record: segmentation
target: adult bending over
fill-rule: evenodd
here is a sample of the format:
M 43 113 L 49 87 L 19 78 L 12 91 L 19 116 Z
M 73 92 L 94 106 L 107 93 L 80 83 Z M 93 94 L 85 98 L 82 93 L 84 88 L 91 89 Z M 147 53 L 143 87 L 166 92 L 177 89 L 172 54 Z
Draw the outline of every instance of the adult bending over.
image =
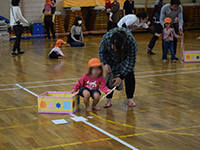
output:
M 20 45 L 22 32 L 23 32 L 23 23 L 27 23 L 28 25 L 28 21 L 22 16 L 21 10 L 19 6 L 20 0 L 12 0 L 11 5 L 12 3 L 12 6 L 10 10 L 10 23 L 11 29 L 12 27 L 14 31 L 16 36 L 16 39 L 13 47 L 12 54 L 13 55 L 23 54 L 24 52 L 25 51 L 21 51 Z M 16 50 L 18 51 L 16 54 Z
M 82 29 L 81 24 L 82 26 L 82 21 L 81 17 L 76 17 L 75 20 L 74 24 L 71 29 L 71 31 L 68 37 L 67 43 L 69 43 L 71 47 L 83 47 L 85 45 L 83 41 L 83 36 Z M 81 41 L 80 39 L 81 37 Z
M 105 68 L 105 72 L 108 74 L 111 73 L 115 76 L 119 76 L 113 80 L 115 80 L 115 82 L 112 87 L 116 86 L 118 87 L 125 78 L 126 96 L 127 94 L 128 104 L 129 106 L 133 106 L 137 105 L 133 102 L 133 97 L 135 89 L 135 84 L 134 69 L 136 62 L 136 58 L 138 47 L 136 42 L 132 34 L 128 29 L 116 27 L 108 32 L 104 35 L 99 48 L 99 53 L 100 59 Z M 111 93 L 111 94 L 107 96 L 107 103 L 103 106 L 106 107 L 110 107 L 112 104 L 111 100 L 113 95 L 113 93 Z
M 138 13 L 137 15 L 133 14 L 130 14 L 123 17 L 118 23 L 118 27 L 124 27 L 129 29 L 130 30 L 134 30 L 139 28 L 142 27 L 147 30 L 147 32 L 151 33 L 156 36 L 159 37 L 161 37 L 161 34 L 156 33 L 152 30 L 149 27 L 146 22 L 148 21 L 149 17 L 148 13 L 144 12 L 140 12 L 142 13 Z
M 154 8 L 150 16 L 149 20 L 152 21 L 153 19 L 154 31 L 157 33 L 162 34 L 163 27 L 162 26 L 160 23 L 160 13 L 161 9 L 165 4 L 164 0 L 156 0 L 155 5 L 154 3 Z M 148 49 L 147 53 L 151 55 L 155 55 L 154 51 L 153 53 L 152 51 L 154 47 L 156 42 L 159 38 L 158 37 L 154 35 L 151 40 L 149 44 L 147 49 Z
M 173 23 L 173 27 L 175 31 L 176 34 L 178 34 L 178 29 L 176 21 L 176 17 L 178 17 L 179 23 L 179 30 L 181 37 L 183 34 L 183 9 L 181 5 L 179 4 L 181 3 L 180 0 L 171 0 L 170 4 L 167 4 L 163 6 L 161 10 L 160 21 L 162 26 L 164 27 L 164 19 L 167 17 L 171 18 Z M 173 41 L 174 45 L 174 53 L 176 56 L 177 42 L 178 41 L 176 37 L 175 36 Z M 178 58 L 175 59 L 178 60 Z

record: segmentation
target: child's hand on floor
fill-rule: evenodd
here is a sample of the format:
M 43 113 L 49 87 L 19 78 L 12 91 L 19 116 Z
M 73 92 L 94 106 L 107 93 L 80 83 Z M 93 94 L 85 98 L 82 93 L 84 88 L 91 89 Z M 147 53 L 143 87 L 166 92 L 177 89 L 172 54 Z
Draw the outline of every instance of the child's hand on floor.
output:
M 200 40 L 200 37 L 199 37 L 195 40 Z
M 77 91 L 74 89 L 72 89 L 71 92 L 73 94 Z

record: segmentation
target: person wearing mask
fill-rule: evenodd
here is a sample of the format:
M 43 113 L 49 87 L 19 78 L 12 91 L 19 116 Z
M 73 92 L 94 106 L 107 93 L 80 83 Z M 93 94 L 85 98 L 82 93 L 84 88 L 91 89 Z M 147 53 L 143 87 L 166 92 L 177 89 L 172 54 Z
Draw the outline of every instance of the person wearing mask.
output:
M 83 39 L 83 34 L 81 24 L 82 26 L 82 18 L 80 17 L 76 17 L 75 20 L 74 24 L 71 28 L 71 31 L 69 35 L 68 34 L 68 38 L 67 43 L 69 43 L 71 47 L 81 47 L 85 46 Z
M 25 51 L 21 51 L 20 45 L 22 32 L 23 32 L 23 23 L 29 24 L 28 23 L 28 22 L 23 16 L 21 12 L 21 10 L 19 6 L 20 2 L 20 0 L 13 0 L 11 1 L 12 7 L 10 9 L 10 23 L 11 29 L 13 29 L 15 33 L 16 37 L 16 39 L 13 47 L 12 54 L 13 55 L 15 56 L 19 54 L 23 54 L 24 52 Z M 17 54 L 16 52 L 17 49 Z

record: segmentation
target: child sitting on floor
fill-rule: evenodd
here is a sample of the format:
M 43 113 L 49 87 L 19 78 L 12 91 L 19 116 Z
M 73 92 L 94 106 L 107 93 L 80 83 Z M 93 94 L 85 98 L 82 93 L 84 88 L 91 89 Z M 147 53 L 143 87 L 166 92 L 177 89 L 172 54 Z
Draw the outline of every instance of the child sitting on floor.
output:
M 67 43 L 60 39 L 58 40 L 57 41 L 55 46 L 48 55 L 50 56 L 48 57 L 54 59 L 52 58 L 56 59 L 60 58 L 59 59 L 65 58 L 65 55 L 62 53 L 61 48 L 63 44 L 65 44 Z
M 177 63 L 176 62 L 174 51 L 173 39 L 174 37 L 178 38 L 182 38 L 182 36 L 178 36 L 175 32 L 174 28 L 171 26 L 172 22 L 171 18 L 167 17 L 166 19 L 165 17 L 164 24 L 165 26 L 163 30 L 163 54 L 162 59 L 164 63 L 167 63 L 167 57 L 168 49 L 170 50 L 171 54 L 171 58 L 173 62 L 173 63 Z
M 46 0 L 46 2 L 44 6 L 44 8 L 45 12 L 44 12 L 42 20 L 43 20 L 44 23 L 44 19 L 45 15 L 52 15 L 52 22 L 55 23 L 55 14 L 51 14 L 52 7 L 53 9 L 55 6 L 56 0 L 52 1 L 53 0 Z
M 110 0 L 105 0 L 106 13 L 108 9 L 109 11 L 113 5 L 114 6 L 116 3 L 117 2 L 111 3 L 111 1 Z M 113 14 L 114 13 L 111 12 L 107 13 L 110 21 L 112 22 L 113 21 L 112 18 Z
M 92 59 L 88 62 L 89 72 L 85 74 L 80 78 L 78 82 L 72 89 L 71 93 L 74 93 L 79 90 L 79 95 L 83 97 L 84 97 L 84 102 L 86 107 L 86 111 L 89 112 L 91 112 L 92 111 L 89 105 L 89 100 L 91 96 L 93 99 L 92 109 L 99 111 L 101 109 L 96 106 L 98 103 L 100 99 L 101 92 L 99 90 L 99 86 L 102 92 L 106 93 L 110 92 L 110 90 L 106 85 L 106 83 L 103 74 L 103 70 L 102 65 L 99 59 L 95 58 Z

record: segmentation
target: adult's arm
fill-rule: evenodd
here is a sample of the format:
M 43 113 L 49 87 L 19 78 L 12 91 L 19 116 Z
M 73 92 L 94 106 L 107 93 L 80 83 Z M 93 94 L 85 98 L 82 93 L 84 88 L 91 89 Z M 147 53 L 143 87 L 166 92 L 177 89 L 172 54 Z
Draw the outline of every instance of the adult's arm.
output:
M 105 35 L 104 35 L 101 42 L 100 41 L 99 51 L 98 49 L 100 60 L 104 66 L 107 64 L 107 55 L 108 57 L 107 53 L 108 49 L 107 43 L 107 39 L 105 37 Z
M 75 35 L 75 31 L 76 27 L 74 26 L 72 26 L 71 31 L 71 37 L 74 41 L 78 41 L 77 40 L 74 36 Z
M 115 13 L 116 12 L 119 10 L 119 3 L 117 1 L 116 6 L 115 4 L 112 8 L 111 6 L 111 12 Z
M 164 27 L 164 19 L 166 18 L 165 11 L 165 7 L 162 7 L 160 14 L 160 22 L 163 27 Z
M 132 10 L 133 15 L 134 13 L 134 1 L 132 1 L 133 5 Z
M 149 18 L 150 21 L 151 19 L 152 21 L 153 17 L 157 11 L 158 11 L 159 7 L 158 5 L 155 5 L 153 10 Z
M 123 11 L 123 16 L 125 16 L 126 8 L 127 8 L 126 1 L 124 2 Z
M 119 77 L 123 80 L 126 76 L 128 73 L 132 72 L 135 66 L 136 62 L 136 58 L 138 47 L 138 46 L 135 40 L 132 36 L 129 36 L 127 40 L 128 40 L 127 42 L 128 46 L 126 47 L 124 48 L 126 48 L 128 52 L 127 51 L 126 57 L 124 63 L 124 67 L 123 65 L 122 71 Z
M 178 15 L 179 23 L 179 29 L 182 29 L 183 27 L 183 9 L 181 5 L 180 8 L 181 6 L 181 10 Z
M 21 12 L 21 9 L 19 8 L 17 8 L 16 14 L 21 21 L 28 24 L 28 22 L 23 16 Z
M 146 28 L 146 30 L 149 34 L 150 33 L 154 35 L 155 33 L 152 29 L 148 28 Z

